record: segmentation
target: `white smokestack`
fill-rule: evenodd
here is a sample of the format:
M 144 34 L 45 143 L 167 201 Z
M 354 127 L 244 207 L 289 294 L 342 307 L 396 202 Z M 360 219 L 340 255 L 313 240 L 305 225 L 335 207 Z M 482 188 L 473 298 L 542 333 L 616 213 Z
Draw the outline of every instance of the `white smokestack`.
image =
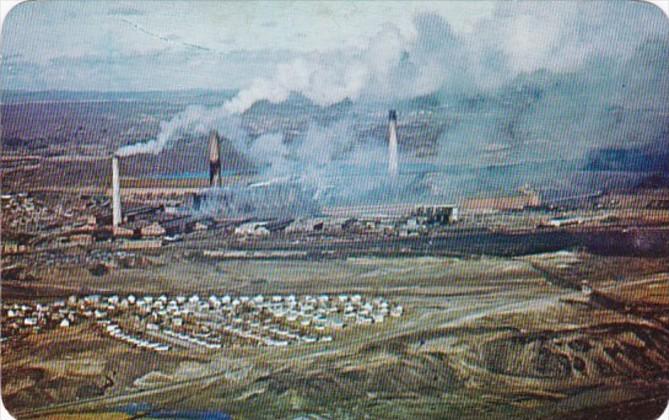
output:
M 397 132 L 397 116 L 395 110 L 389 110 L 389 155 L 388 168 L 389 174 L 392 178 L 396 178 L 398 174 L 398 155 Z
M 121 206 L 120 185 L 119 162 L 119 158 L 116 154 L 112 158 L 112 195 L 113 217 L 113 227 L 117 227 L 121 224 L 122 218 Z

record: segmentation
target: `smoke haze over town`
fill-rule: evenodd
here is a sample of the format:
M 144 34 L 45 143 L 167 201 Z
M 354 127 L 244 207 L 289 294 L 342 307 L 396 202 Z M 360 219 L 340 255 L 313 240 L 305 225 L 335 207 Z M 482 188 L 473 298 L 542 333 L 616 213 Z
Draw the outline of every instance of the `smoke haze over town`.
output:
M 373 4 L 342 6 L 340 11 L 322 4 L 329 18 L 343 14 L 369 23 L 361 29 L 333 32 L 331 40 L 311 49 L 305 46 L 318 28 L 318 20 L 300 21 L 297 29 L 288 27 L 292 22 L 274 18 L 254 23 L 261 33 L 281 33 L 283 38 L 273 42 L 260 36 L 258 43 L 247 43 L 246 26 L 229 18 L 218 22 L 215 17 L 191 27 L 189 19 L 208 8 L 206 3 L 182 23 L 153 11 L 157 4 L 145 2 L 126 7 L 87 5 L 77 12 L 55 4 L 33 10 L 28 3 L 17 8 L 9 18 L 3 48 L 4 89 L 14 90 L 164 90 L 174 87 L 232 90 L 216 104 L 192 104 L 161 122 L 156 137 L 131 140 L 115 152 L 119 155 L 159 154 L 186 136 L 204 136 L 214 127 L 269 179 L 295 179 L 314 189 L 321 198 L 370 200 L 397 195 L 439 196 L 464 195 L 501 187 L 515 189 L 527 183 L 542 189 L 591 190 L 604 186 L 596 170 L 619 171 L 606 181 L 632 187 L 649 173 L 667 172 L 669 96 L 669 29 L 661 12 L 650 5 L 620 3 L 603 8 L 596 4 L 481 4 L 454 9 L 452 5 L 427 3 L 414 6 L 409 17 L 380 19 Z M 48 55 L 33 52 L 46 28 L 12 43 L 12 25 L 49 12 L 63 18 L 53 29 L 63 36 L 50 41 Z M 384 115 L 390 108 L 399 108 L 401 179 L 391 186 L 384 172 L 386 157 Z M 284 127 L 269 125 L 251 134 L 241 121 L 252 118 L 254 106 L 264 104 L 268 117 L 286 107 L 307 117 L 297 132 L 287 133 Z M 67 21 L 83 18 L 82 28 L 92 34 L 73 41 Z M 120 37 L 102 50 L 94 42 L 105 42 L 112 33 Z M 225 32 L 236 41 L 233 46 L 220 39 Z M 88 27 L 106 15 L 102 28 Z M 231 64 L 246 70 L 229 72 Z M 144 73 L 164 76 L 141 79 Z M 351 187 L 352 176 L 363 181 Z M 86 77 L 101 71 L 102 78 Z M 74 71 L 79 77 L 61 77 Z M 602 156 L 614 157 L 602 165 Z M 633 24 L 643 18 L 646 25 Z

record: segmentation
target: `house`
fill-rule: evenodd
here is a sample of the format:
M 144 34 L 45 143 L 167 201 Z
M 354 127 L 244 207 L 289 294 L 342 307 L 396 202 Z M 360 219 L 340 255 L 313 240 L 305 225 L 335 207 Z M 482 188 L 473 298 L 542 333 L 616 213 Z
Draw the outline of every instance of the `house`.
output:
M 155 222 L 147 226 L 141 228 L 140 233 L 142 237 L 158 237 L 166 235 L 166 230 L 159 223 Z
M 92 235 L 88 234 L 74 234 L 76 235 L 71 235 L 69 238 L 69 243 L 75 245 L 81 246 L 85 246 L 90 245 L 94 243 L 94 239 Z
M 119 237 L 129 238 L 134 236 L 134 231 L 131 229 L 126 228 L 118 226 L 114 226 L 113 231 L 114 236 Z
M 265 226 L 265 222 L 249 222 L 251 223 L 246 223 L 239 226 L 235 229 L 235 234 L 239 235 L 252 236 L 266 236 L 270 234 L 269 230 Z

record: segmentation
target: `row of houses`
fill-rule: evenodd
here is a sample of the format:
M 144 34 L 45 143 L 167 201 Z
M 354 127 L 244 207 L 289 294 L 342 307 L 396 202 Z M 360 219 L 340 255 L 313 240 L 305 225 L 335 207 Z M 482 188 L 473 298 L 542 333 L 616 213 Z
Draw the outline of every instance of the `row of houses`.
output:
M 226 294 L 202 298 L 198 295 L 184 296 L 103 296 L 99 295 L 75 296 L 48 304 L 3 304 L 2 313 L 3 325 L 7 326 L 7 335 L 11 338 L 92 321 L 106 334 L 127 344 L 156 351 L 166 351 L 173 345 L 188 348 L 219 349 L 224 346 L 239 345 L 283 346 L 291 344 L 323 342 L 333 341 L 333 333 L 350 325 L 368 325 L 382 323 L 390 317 L 400 317 L 403 313 L 402 306 L 392 304 L 382 297 L 368 298 L 359 294 L 321 295 L 316 296 L 276 295 L 233 296 Z

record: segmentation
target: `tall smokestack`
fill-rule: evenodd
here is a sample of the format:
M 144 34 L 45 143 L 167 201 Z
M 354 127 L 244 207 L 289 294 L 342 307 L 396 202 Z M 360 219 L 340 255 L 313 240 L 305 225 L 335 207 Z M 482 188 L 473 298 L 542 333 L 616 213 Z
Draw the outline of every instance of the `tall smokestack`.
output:
M 398 174 L 398 155 L 397 132 L 397 115 L 395 110 L 389 110 L 389 143 L 388 168 L 389 174 L 392 178 L 396 178 Z
M 122 218 L 120 187 L 119 160 L 119 158 L 116 154 L 112 158 L 112 196 L 113 218 L 113 227 L 117 227 L 121 224 Z
M 210 134 L 209 141 L 209 149 L 210 181 L 210 187 L 222 187 L 221 171 L 220 150 L 220 138 L 218 133 L 216 130 L 212 130 Z

